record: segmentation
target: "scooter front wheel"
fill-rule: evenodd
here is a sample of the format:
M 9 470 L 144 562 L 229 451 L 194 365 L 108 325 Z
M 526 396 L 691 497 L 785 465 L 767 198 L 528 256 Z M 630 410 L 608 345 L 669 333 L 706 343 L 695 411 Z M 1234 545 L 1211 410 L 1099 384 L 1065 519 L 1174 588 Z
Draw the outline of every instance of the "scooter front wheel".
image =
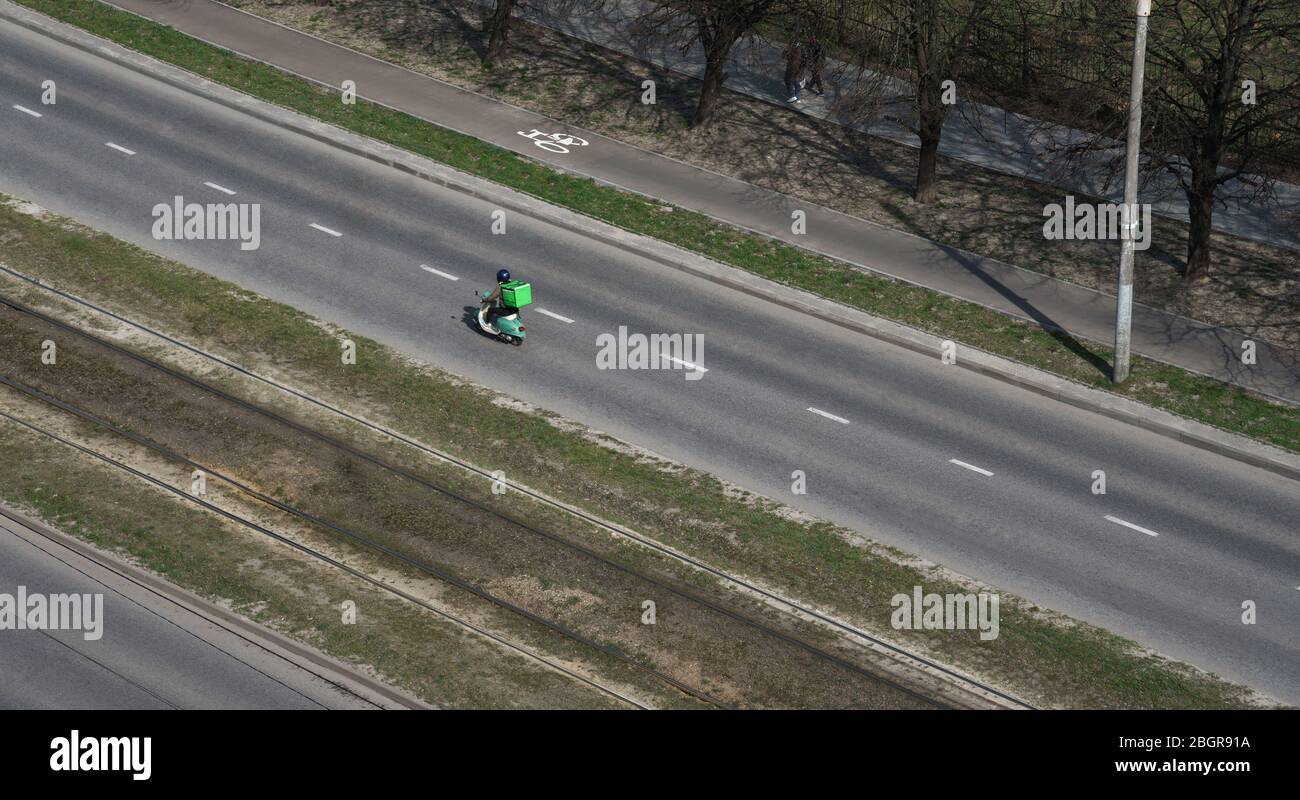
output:
M 517 337 L 513 336 L 508 338 L 512 344 L 516 346 L 521 346 L 523 342 L 523 337 Z

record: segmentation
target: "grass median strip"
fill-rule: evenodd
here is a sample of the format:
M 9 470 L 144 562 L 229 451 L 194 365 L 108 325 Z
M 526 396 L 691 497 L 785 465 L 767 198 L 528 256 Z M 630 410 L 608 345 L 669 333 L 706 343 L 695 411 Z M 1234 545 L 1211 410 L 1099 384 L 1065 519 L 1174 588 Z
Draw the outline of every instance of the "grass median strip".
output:
M 1249 691 L 1142 651 L 1133 643 L 1002 595 L 1001 636 L 981 642 L 977 631 L 894 631 L 889 627 L 890 597 L 920 585 L 933 592 L 980 591 L 976 585 L 862 540 L 852 532 L 794 514 L 771 501 L 741 492 L 706 474 L 656 458 L 557 417 L 526 408 L 508 398 L 423 366 L 367 338 L 333 328 L 298 311 L 64 219 L 15 204 L 0 203 L 0 254 L 7 265 L 263 373 L 276 376 L 459 458 L 479 463 L 486 451 L 495 460 L 483 468 L 497 470 L 548 494 L 803 601 L 827 609 L 858 626 L 998 684 L 1038 704 L 1117 707 L 1216 707 L 1249 704 Z M 59 305 L 39 290 L 6 278 L 3 285 L 23 302 Z M 356 365 L 340 368 L 337 343 L 342 335 L 355 341 L 359 355 Z M 407 499 L 392 496 L 404 518 L 419 516 Z M 643 558 L 630 550 L 618 558 Z M 510 441 L 510 447 L 481 445 Z
M 1300 411 L 1225 383 L 1144 358 L 1134 358 L 1131 379 L 1116 388 L 1105 375 L 1111 352 L 1106 348 L 1016 320 L 973 303 L 862 271 L 849 265 L 723 225 L 697 213 L 675 208 L 671 214 L 662 213 L 662 204 L 557 171 L 490 144 L 436 126 L 402 113 L 359 100 L 355 105 L 339 104 L 337 95 L 311 83 L 199 41 L 180 32 L 90 0 L 16 0 L 23 5 L 248 94 L 387 143 L 640 234 L 651 236 L 781 283 L 1005 357 L 1211 425 L 1300 453 Z

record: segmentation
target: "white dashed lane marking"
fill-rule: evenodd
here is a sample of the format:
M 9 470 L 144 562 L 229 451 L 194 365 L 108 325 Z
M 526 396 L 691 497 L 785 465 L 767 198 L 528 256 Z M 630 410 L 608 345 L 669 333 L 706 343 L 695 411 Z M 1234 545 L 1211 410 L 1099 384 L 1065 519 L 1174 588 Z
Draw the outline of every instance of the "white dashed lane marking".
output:
M 949 459 L 949 463 L 965 468 L 983 475 L 990 478 L 995 473 L 956 459 Z
M 208 187 L 232 196 L 236 194 L 235 191 L 211 182 L 204 182 L 204 185 Z
M 672 356 L 664 355 L 663 357 L 667 360 L 680 365 L 688 369 L 704 373 L 708 372 L 708 369 Z
M 421 264 L 421 269 L 449 280 L 454 281 L 459 281 L 458 277 L 423 264 Z
M 1134 524 L 1110 515 L 1105 515 L 1105 519 L 1111 522 L 1131 529 L 1152 537 L 1156 537 L 1160 534 L 1156 532 Z
M 42 118 L 43 114 L 27 108 L 23 106 L 15 104 L 13 108 L 21 112 L 36 118 Z
M 315 223 L 310 223 L 310 227 L 335 237 L 341 237 L 343 234 Z
M 822 410 L 810 406 L 807 410 L 818 415 L 842 424 L 850 424 L 847 419 L 834 415 Z
M 539 313 L 568 324 L 573 324 L 574 320 L 555 313 L 539 307 L 534 309 Z
M 135 151 L 126 148 L 112 142 L 105 142 L 106 146 L 127 155 L 136 155 Z

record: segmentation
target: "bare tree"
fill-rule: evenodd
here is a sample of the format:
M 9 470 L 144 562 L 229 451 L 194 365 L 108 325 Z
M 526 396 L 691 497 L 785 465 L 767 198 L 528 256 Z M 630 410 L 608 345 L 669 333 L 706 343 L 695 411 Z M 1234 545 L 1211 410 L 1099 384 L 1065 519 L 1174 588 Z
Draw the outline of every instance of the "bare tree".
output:
M 1153 35 L 1149 43 L 1148 129 L 1144 146 L 1151 164 L 1173 176 L 1188 199 L 1190 225 L 1184 278 L 1189 281 L 1208 273 L 1210 267 L 1212 223 L 1217 191 L 1227 183 L 1263 168 L 1276 167 L 1288 157 L 1287 148 L 1295 146 L 1294 127 L 1300 116 L 1300 46 L 1300 0 L 1180 0 L 1157 9 L 1152 18 Z M 1273 182 L 1268 177 L 1253 177 L 1256 200 L 1270 196 Z
M 1142 169 L 1147 178 L 1167 176 L 1169 185 L 1185 197 L 1190 221 L 1182 276 L 1189 282 L 1207 274 L 1211 269 L 1213 218 L 1216 205 L 1230 201 L 1265 202 L 1273 196 L 1276 174 L 1296 170 L 1300 138 L 1300 0 L 1179 0 L 1154 4 L 1148 39 L 1142 138 Z M 1057 149 L 1064 157 L 1060 163 L 1102 169 L 1110 181 L 1119 173 L 1123 158 L 1122 138 L 1127 112 L 1127 71 L 1117 65 L 1126 64 L 1132 47 L 1131 1 L 1085 0 L 1055 19 L 1061 29 L 1069 29 L 1076 44 L 1075 60 L 1087 67 L 1052 84 L 1061 97 L 1043 110 L 1042 134 L 1058 124 L 1086 135 L 1068 135 Z
M 495 0 L 494 8 L 484 25 L 484 32 L 488 40 L 482 59 L 485 65 L 490 66 L 498 61 L 505 51 L 510 31 L 510 25 L 519 0 Z
M 969 53 L 972 31 L 989 9 L 990 0 L 869 0 L 859 6 L 858 35 L 845 36 L 847 46 L 857 52 L 857 71 L 851 86 L 844 93 L 837 109 L 840 115 L 858 122 L 870 122 L 889 106 L 904 104 L 910 106 L 910 114 L 887 115 L 916 135 L 921 142 L 913 198 L 926 204 L 937 200 L 937 158 L 943 127 L 956 95 L 963 60 Z
M 699 100 L 691 122 L 692 128 L 703 128 L 710 124 L 717 113 L 727 75 L 726 64 L 736 44 L 761 22 L 791 15 L 801 0 L 653 0 L 651 7 L 635 21 L 635 34 L 644 37 L 662 37 L 679 45 L 683 53 L 699 43 L 704 51 L 705 68 Z
M 989 0 L 902 0 L 907 16 L 899 15 L 899 20 L 906 24 L 909 38 L 913 48 L 916 107 L 916 126 L 914 131 L 921 141 L 914 197 L 918 202 L 927 203 L 935 201 L 938 195 L 936 183 L 937 155 L 944 123 L 951 105 L 945 98 L 944 81 L 955 80 L 960 63 L 968 48 L 972 27 L 989 6 Z
M 487 40 L 482 56 L 483 65 L 490 67 L 504 57 L 513 27 L 513 22 L 518 12 L 530 9 L 541 11 L 548 14 L 594 13 L 604 7 L 604 0 L 496 0 L 491 13 L 484 22 L 483 33 Z

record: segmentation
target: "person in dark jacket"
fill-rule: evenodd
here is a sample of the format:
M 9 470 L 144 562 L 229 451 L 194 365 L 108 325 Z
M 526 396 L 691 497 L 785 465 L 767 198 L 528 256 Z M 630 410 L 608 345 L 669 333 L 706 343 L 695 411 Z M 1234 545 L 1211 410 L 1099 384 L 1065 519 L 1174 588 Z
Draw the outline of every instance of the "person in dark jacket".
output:
M 787 97 L 787 102 L 797 103 L 801 102 L 800 93 L 803 84 L 804 60 L 804 55 L 801 43 L 796 39 L 790 43 L 784 52 L 786 66 L 784 76 L 784 81 Z
M 805 52 L 806 70 L 808 77 L 808 84 L 819 96 L 824 95 L 824 89 L 822 81 L 822 72 L 825 61 L 825 53 L 823 44 L 818 40 L 814 33 L 811 37 Z

